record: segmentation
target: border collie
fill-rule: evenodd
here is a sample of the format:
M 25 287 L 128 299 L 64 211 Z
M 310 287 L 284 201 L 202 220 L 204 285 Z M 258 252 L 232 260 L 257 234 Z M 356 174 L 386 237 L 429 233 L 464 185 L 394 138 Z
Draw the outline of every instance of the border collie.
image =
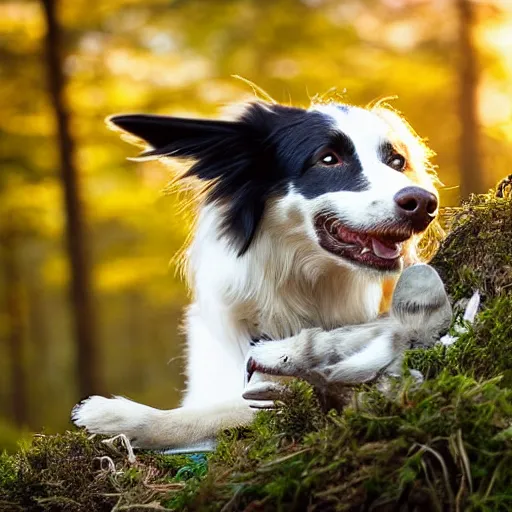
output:
M 111 125 L 146 143 L 140 159 L 167 158 L 191 161 L 191 166 L 181 177 L 204 182 L 194 236 L 187 253 L 187 265 L 193 301 L 186 314 L 187 354 L 187 388 L 181 407 L 171 410 L 159 410 L 119 397 L 92 396 L 73 408 L 72 421 L 93 433 L 128 436 L 135 447 L 155 449 L 189 447 L 195 443 L 213 443 L 218 430 L 250 423 L 257 408 L 269 408 L 282 386 L 268 375 L 299 375 L 315 382 L 348 384 L 369 381 L 386 372 L 398 371 L 403 351 L 410 343 L 412 328 L 414 340 L 429 344 L 431 332 L 426 327 L 445 325 L 451 311 L 441 281 L 427 265 L 415 266 L 395 296 L 391 316 L 379 317 L 386 282 L 395 282 L 403 269 L 419 261 L 416 248 L 422 234 L 436 218 L 439 204 L 427 147 L 398 113 L 380 104 L 364 108 L 331 102 L 304 109 L 253 101 L 233 120 L 203 120 L 151 115 L 120 115 L 110 118 Z

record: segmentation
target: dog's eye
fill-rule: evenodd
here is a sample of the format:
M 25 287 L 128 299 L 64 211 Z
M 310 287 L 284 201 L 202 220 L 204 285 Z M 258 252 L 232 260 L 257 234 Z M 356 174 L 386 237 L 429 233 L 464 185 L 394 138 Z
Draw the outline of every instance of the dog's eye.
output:
M 342 162 L 341 158 L 333 151 L 329 150 L 324 152 L 319 156 L 318 161 L 321 165 L 328 166 L 332 166 L 341 164 Z
M 390 167 L 398 171 L 403 171 L 406 165 L 406 159 L 401 155 L 397 153 L 395 153 L 388 159 L 387 164 Z

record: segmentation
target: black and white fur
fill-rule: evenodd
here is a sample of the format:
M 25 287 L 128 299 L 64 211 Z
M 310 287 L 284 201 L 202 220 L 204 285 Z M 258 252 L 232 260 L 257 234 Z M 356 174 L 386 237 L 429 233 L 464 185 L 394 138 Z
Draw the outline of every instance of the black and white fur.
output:
M 113 125 L 145 142 L 149 147 L 140 158 L 171 158 L 191 160 L 191 166 L 184 176 L 204 182 L 194 236 L 186 256 L 193 301 L 186 314 L 187 350 L 187 387 L 181 407 L 173 410 L 159 410 L 122 398 L 91 397 L 74 407 L 73 421 L 91 432 L 111 435 L 126 434 L 137 448 L 176 448 L 213 440 L 218 430 L 249 423 L 258 408 L 271 406 L 275 385 L 261 373 L 299 375 L 309 373 L 348 383 L 366 381 L 387 370 L 395 369 L 411 335 L 416 313 L 428 321 L 432 302 L 446 309 L 444 288 L 429 296 L 429 286 L 415 293 L 415 280 L 407 280 L 405 301 L 414 307 L 399 320 L 399 305 L 388 320 L 378 320 L 384 279 L 397 278 L 404 266 L 417 262 L 416 249 L 419 238 L 437 214 L 437 195 L 428 163 L 429 151 L 395 111 L 379 106 L 366 109 L 335 103 L 314 105 L 308 110 L 258 102 L 249 104 L 233 122 L 140 115 L 123 115 L 110 118 Z M 244 376 L 247 359 L 255 375 L 247 388 Z M 263 339 L 270 340 L 251 348 L 251 340 Z M 290 371 L 290 361 L 300 361 Z

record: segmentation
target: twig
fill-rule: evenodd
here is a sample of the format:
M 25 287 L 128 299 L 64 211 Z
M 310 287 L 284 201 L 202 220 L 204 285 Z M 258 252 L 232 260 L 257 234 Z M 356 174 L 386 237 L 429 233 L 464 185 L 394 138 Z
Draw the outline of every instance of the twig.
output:
M 237 500 L 243 488 L 241 485 L 235 492 L 231 499 L 224 505 L 220 511 L 221 512 L 228 512 L 235 503 Z
M 468 455 L 464 446 L 461 429 L 457 430 L 456 438 L 457 444 L 463 465 L 464 471 L 464 475 L 467 481 L 469 488 L 470 493 L 473 494 L 473 485 L 472 480 L 471 469 Z
M 123 505 L 116 507 L 112 510 L 112 512 L 117 511 L 137 509 L 153 510 L 160 511 L 165 510 L 169 510 L 161 505 L 157 502 L 151 502 L 153 503 L 145 504 L 131 504 Z
M 136 458 L 134 453 L 133 448 L 129 440 L 125 434 L 120 434 L 111 438 L 101 441 L 105 444 L 110 447 L 115 449 L 113 444 L 116 440 L 120 439 L 124 445 L 128 453 L 128 461 L 132 464 L 136 462 Z
M 301 450 L 287 455 L 269 462 L 261 466 L 258 470 L 259 471 L 263 470 L 264 471 L 268 468 L 290 459 L 294 458 L 294 457 L 302 454 L 311 451 L 310 447 L 305 449 Z
M 426 445 L 421 444 L 419 443 L 414 444 L 421 448 L 420 452 L 426 451 L 430 453 L 437 459 L 441 466 L 442 471 L 445 482 L 446 488 L 451 504 L 453 505 L 455 498 L 453 494 L 453 490 L 452 490 L 449 478 L 449 473 L 443 458 L 437 451 Z
M 366 473 L 365 475 L 335 487 L 330 488 L 324 491 L 319 492 L 314 494 L 315 497 L 327 497 L 330 495 L 338 493 L 344 491 L 352 486 L 368 479 L 368 475 Z
M 491 478 L 490 482 L 484 495 L 484 500 L 488 499 L 501 469 L 507 459 L 506 457 L 499 462 L 494 471 Z
M 420 462 L 424 472 L 426 481 L 430 491 L 432 500 L 434 501 L 436 508 L 436 510 L 440 512 L 442 511 L 442 507 L 437 496 L 435 488 L 431 480 L 430 480 L 428 468 L 427 463 L 423 460 L 420 461 Z
M 95 460 L 99 460 L 100 464 L 100 469 L 103 470 L 107 470 L 115 474 L 117 473 L 115 465 L 111 457 L 107 456 L 102 456 L 100 457 L 95 457 Z M 108 466 L 104 467 L 103 463 L 106 462 Z

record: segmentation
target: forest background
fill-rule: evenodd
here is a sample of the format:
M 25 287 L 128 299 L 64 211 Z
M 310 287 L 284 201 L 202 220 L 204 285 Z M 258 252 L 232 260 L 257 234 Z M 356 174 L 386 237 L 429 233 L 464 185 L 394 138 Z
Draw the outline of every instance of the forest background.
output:
M 0 13 L 0 448 L 13 449 L 17 440 L 35 431 L 57 432 L 68 428 L 71 405 L 91 393 L 121 394 L 158 407 L 176 407 L 183 384 L 183 339 L 179 327 L 188 296 L 175 261 L 188 235 L 193 212 L 182 193 L 165 191 L 170 169 L 158 163 L 136 163 L 125 160 L 138 152 L 105 127 L 104 117 L 119 112 L 147 112 L 185 116 L 217 116 L 226 105 L 252 96 L 251 87 L 232 76 L 239 75 L 265 89 L 277 101 L 307 107 L 311 98 L 335 87 L 347 102 L 363 105 L 381 97 L 398 96 L 393 102 L 437 154 L 443 206 L 455 205 L 472 192 L 484 192 L 511 170 L 512 124 L 512 2 L 451 0 L 149 0 L 1 0 Z

